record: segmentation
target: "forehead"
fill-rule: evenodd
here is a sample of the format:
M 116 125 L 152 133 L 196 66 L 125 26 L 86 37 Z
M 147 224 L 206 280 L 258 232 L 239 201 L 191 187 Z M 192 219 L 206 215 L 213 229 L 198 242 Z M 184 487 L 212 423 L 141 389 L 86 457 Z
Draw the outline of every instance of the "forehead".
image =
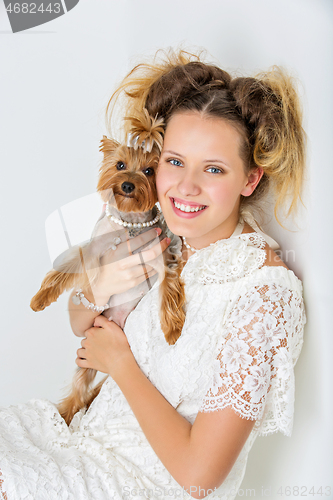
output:
M 243 136 L 238 130 L 235 125 L 224 119 L 213 117 L 197 112 L 180 112 L 173 115 L 170 119 L 166 128 L 163 149 L 173 146 L 183 150 L 195 151 L 206 150 L 212 150 L 217 151 L 222 150 L 238 154 L 242 143 Z

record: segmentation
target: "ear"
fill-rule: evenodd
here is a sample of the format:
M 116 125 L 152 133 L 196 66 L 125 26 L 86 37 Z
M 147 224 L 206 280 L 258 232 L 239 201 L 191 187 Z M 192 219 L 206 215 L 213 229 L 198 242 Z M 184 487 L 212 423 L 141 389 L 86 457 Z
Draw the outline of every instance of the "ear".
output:
M 263 170 L 261 167 L 257 167 L 251 171 L 248 177 L 248 181 L 246 185 L 241 192 L 242 195 L 246 197 L 250 196 L 253 192 L 257 186 L 263 175 Z
M 104 154 L 104 158 L 114 153 L 114 152 L 120 144 L 116 141 L 108 138 L 104 135 L 102 140 L 100 142 L 100 146 L 99 150 Z

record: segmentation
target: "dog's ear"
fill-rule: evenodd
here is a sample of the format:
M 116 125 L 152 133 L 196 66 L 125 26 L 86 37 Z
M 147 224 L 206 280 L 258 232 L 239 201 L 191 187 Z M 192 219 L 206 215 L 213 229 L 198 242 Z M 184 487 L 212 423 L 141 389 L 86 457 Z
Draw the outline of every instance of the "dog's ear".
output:
M 136 149 L 142 147 L 145 152 L 151 152 L 155 144 L 160 152 L 163 144 L 164 126 L 163 118 L 157 116 L 154 118 L 149 115 L 147 109 L 143 108 L 142 112 L 132 117 L 126 117 L 125 119 L 131 122 L 128 145 Z
M 119 144 L 118 142 L 112 139 L 107 138 L 107 136 L 103 135 L 103 139 L 100 142 L 100 146 L 99 150 L 103 153 L 104 157 L 105 158 L 113 154 L 116 149 L 118 148 Z

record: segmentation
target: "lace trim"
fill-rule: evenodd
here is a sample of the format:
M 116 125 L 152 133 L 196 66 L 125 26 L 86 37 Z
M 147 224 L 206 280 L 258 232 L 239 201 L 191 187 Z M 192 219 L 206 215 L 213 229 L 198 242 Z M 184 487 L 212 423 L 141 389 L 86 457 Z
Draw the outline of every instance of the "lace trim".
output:
M 186 283 L 197 282 L 204 284 L 221 284 L 237 280 L 246 276 L 261 268 L 265 264 L 266 256 L 265 247 L 266 243 L 263 237 L 256 233 L 246 233 L 224 240 L 220 240 L 213 244 L 198 251 L 189 258 L 182 271 L 182 275 Z
M 229 391 L 220 396 L 210 396 L 210 398 L 205 399 L 202 406 L 200 411 L 205 412 L 210 412 L 224 409 L 230 407 L 240 416 L 245 419 L 253 420 L 257 420 L 260 415 L 260 409 L 254 405 L 252 405 L 246 401 L 239 398 L 237 394 L 231 391 Z
M 270 434 L 278 429 L 289 436 L 292 430 L 294 395 L 294 380 L 293 367 L 297 360 L 303 341 L 303 329 L 306 320 L 302 295 L 283 286 L 274 284 L 253 286 L 246 294 L 239 296 L 227 318 L 225 328 L 227 335 L 222 337 L 222 344 L 213 368 L 213 381 L 203 401 L 200 411 L 206 412 L 215 411 L 230 406 L 244 418 L 259 421 L 257 428 L 261 434 Z
M 1 499 L 4 500 L 8 500 L 6 492 L 3 491 L 2 487 L 4 480 L 2 478 L 3 476 L 0 468 L 0 491 Z

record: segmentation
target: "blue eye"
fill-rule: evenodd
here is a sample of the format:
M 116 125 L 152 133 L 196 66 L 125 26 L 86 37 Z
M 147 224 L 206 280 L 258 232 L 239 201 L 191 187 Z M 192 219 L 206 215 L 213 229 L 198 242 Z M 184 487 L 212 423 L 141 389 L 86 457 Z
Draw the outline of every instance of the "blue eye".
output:
M 216 167 L 209 167 L 206 171 L 216 174 L 220 173 L 224 173 L 222 172 L 224 171 Z
M 173 165 L 178 166 L 182 166 L 182 164 L 180 160 L 174 159 L 169 159 L 171 160 L 167 160 Z

